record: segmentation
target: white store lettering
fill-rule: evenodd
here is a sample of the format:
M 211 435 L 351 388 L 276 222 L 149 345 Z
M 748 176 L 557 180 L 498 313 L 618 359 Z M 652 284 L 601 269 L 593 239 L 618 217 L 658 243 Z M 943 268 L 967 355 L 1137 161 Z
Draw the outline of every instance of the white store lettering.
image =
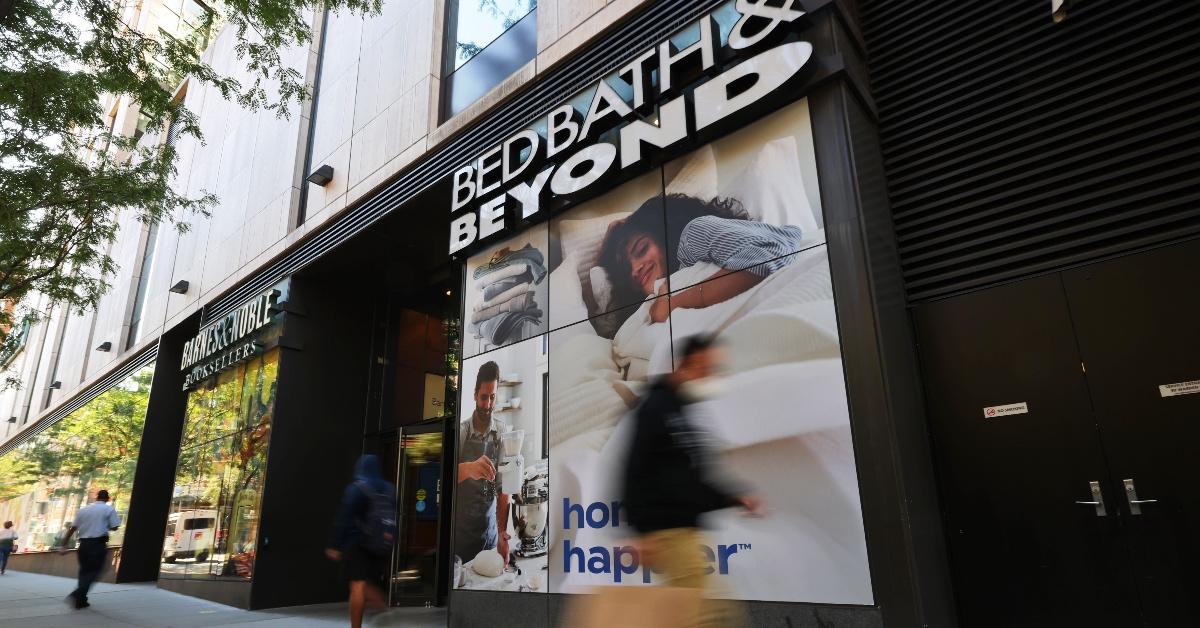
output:
M 799 40 L 772 46 L 785 27 L 805 15 L 792 0 L 771 7 L 763 0 L 734 0 L 731 5 L 741 15 L 728 34 L 728 57 L 747 52 L 758 44 L 767 48 L 722 70 L 718 67 L 719 25 L 710 14 L 693 24 L 695 41 L 677 46 L 669 40 L 638 53 L 611 77 L 597 81 L 591 89 L 585 113 L 569 102 L 558 105 L 542 117 L 544 133 L 528 127 L 489 148 L 452 174 L 451 186 L 450 254 L 512 227 L 506 220 L 529 220 L 546 206 L 541 197 L 546 191 L 560 198 L 580 194 L 616 172 L 648 159 L 646 149 L 663 150 L 687 139 L 690 133 L 712 128 L 791 83 L 811 61 L 813 45 Z M 693 93 L 670 98 L 694 82 L 699 82 Z M 639 114 L 652 114 L 657 104 L 657 117 L 640 120 Z M 557 158 L 562 162 L 541 168 L 540 163 Z M 614 137 L 605 133 L 620 126 Z

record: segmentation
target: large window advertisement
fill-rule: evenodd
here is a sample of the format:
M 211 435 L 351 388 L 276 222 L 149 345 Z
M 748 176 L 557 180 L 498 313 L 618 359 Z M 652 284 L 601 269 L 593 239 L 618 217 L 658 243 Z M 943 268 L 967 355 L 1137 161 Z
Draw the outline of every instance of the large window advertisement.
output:
M 169 578 L 249 580 L 253 574 L 262 490 L 270 428 L 275 404 L 279 349 L 273 350 L 221 373 L 189 393 L 184 428 L 167 526 L 164 535 L 160 576 Z
M 142 368 L 66 417 L 46 429 L 0 459 L 0 521 L 12 521 L 18 534 L 18 552 L 49 551 L 57 547 L 79 508 L 93 501 L 98 490 L 107 490 L 123 525 L 109 534 L 109 546 L 119 546 L 123 543 L 124 528 L 142 436 L 154 365 Z M 77 536 L 70 543 L 77 544 Z
M 622 515 L 620 487 L 634 407 L 650 382 L 672 370 L 676 344 L 694 334 L 714 334 L 728 356 L 725 392 L 692 407 L 719 444 L 722 471 L 766 501 L 768 516 L 750 519 L 733 510 L 717 511 L 705 519 L 712 547 L 700 548 L 732 596 L 739 599 L 856 604 L 873 603 L 809 112 L 803 100 L 593 198 L 470 258 L 467 265 L 467 312 L 523 313 L 512 317 L 512 334 L 464 346 L 455 543 L 455 588 L 571 593 L 598 585 L 646 585 L 657 579 L 626 546 L 636 535 Z M 503 290 L 486 276 L 503 272 L 517 288 Z

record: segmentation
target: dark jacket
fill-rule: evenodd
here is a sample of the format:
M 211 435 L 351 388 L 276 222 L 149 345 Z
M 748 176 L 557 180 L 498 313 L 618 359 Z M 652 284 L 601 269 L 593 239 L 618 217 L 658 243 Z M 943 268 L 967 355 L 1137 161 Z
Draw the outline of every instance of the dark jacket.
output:
M 363 485 L 378 493 L 394 494 L 394 486 L 382 478 L 379 460 L 377 456 L 366 454 L 358 460 L 354 481 L 346 487 L 335 523 L 329 547 L 342 551 L 359 544 L 362 534 L 363 522 L 369 513 L 371 504 L 370 498 L 364 490 Z
M 635 425 L 634 434 L 625 468 L 623 505 L 630 524 L 642 533 L 675 528 L 698 527 L 699 516 L 707 512 L 737 505 L 737 493 L 714 478 L 711 462 L 714 454 L 710 451 L 707 435 L 688 420 L 682 400 L 675 388 L 666 380 L 659 380 L 650 389 L 634 415 Z

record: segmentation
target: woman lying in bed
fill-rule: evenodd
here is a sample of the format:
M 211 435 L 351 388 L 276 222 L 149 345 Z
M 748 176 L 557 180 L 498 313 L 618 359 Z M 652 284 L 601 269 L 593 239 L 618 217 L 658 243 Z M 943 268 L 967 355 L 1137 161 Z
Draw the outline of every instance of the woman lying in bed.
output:
M 599 261 L 612 282 L 614 302 L 630 303 L 667 293 L 667 282 L 654 289 L 659 280 L 687 267 L 704 262 L 714 264 L 721 269 L 692 286 L 654 303 L 650 310 L 651 321 L 665 322 L 671 310 L 678 308 L 703 308 L 733 298 L 756 285 L 769 275 L 787 266 L 793 258 L 784 256 L 797 251 L 802 235 L 800 228 L 792 225 L 777 226 L 751 220 L 739 201 L 729 198 L 714 198 L 711 202 L 682 194 L 671 194 L 662 199 L 656 197 L 648 200 L 627 218 L 611 225 L 601 246 Z M 663 230 L 663 203 L 666 209 L 667 243 L 676 243 L 674 254 L 668 255 L 656 235 Z

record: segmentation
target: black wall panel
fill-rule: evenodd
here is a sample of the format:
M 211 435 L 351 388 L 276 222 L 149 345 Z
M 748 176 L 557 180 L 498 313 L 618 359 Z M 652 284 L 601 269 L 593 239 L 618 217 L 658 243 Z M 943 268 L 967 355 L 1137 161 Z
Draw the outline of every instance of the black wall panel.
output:
M 1172 0 L 1133 1 L 1083 0 L 1059 23 L 1052 22 L 1049 1 L 862 0 L 861 7 L 874 98 L 878 105 L 886 173 L 908 300 L 918 301 L 987 286 L 1191 237 L 1200 232 L 1200 2 Z
M 324 552 L 347 483 L 351 480 L 354 463 L 362 450 L 363 419 L 366 407 L 371 325 L 369 295 L 362 295 L 352 284 L 336 285 L 295 276 L 290 284 L 288 301 L 297 311 L 287 314 L 282 335 L 277 397 L 268 453 L 251 607 L 262 608 L 345 600 L 347 592 L 341 566 L 325 559 Z
M 170 510 L 177 462 L 186 410 L 187 394 L 183 389 L 185 373 L 179 369 L 184 342 L 197 332 L 199 316 L 193 315 L 162 337 L 157 348 L 157 356 L 134 481 L 117 579 L 122 582 L 157 580 L 163 548 L 163 538 Z

